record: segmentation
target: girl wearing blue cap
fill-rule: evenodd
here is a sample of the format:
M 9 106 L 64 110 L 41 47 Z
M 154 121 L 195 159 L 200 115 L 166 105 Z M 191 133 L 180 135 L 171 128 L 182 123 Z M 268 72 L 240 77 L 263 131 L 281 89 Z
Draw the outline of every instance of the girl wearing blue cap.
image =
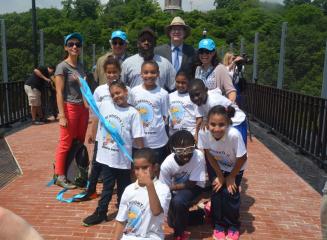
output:
M 214 42 L 212 39 L 206 38 L 208 39 L 203 39 L 199 42 L 198 47 L 198 58 L 200 65 L 196 67 L 195 78 L 200 79 L 205 83 L 206 87 L 210 90 L 215 89 L 217 88 L 217 84 L 215 78 L 215 74 L 214 70 L 218 63 L 216 51 L 216 47 Z
M 64 48 L 67 53 L 67 57 L 62 62 L 57 65 L 55 73 L 56 82 L 57 102 L 59 113 L 60 137 L 56 152 L 55 161 L 55 171 L 56 179 L 55 184 L 62 187 L 71 189 L 75 187 L 74 185 L 67 183 L 65 175 L 65 165 L 66 157 L 74 139 L 78 140 L 82 143 L 84 143 L 88 122 L 89 114 L 88 110 L 84 105 L 82 94 L 79 85 L 78 77 L 85 77 L 85 73 L 82 64 L 78 62 L 78 57 L 80 53 L 83 41 L 82 36 L 78 33 L 71 33 L 64 38 Z

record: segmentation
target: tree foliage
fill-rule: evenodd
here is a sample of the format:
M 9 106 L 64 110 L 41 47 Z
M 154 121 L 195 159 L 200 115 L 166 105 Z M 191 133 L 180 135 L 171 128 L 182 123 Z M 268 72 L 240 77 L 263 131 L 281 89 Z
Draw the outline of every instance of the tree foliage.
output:
M 202 12 L 195 10 L 191 12 L 179 12 L 173 15 L 163 12 L 155 0 L 111 0 L 102 6 L 99 0 L 62 0 L 63 9 L 37 9 L 37 21 L 38 29 L 43 29 L 45 42 L 45 59 L 47 64 L 57 64 L 64 57 L 63 40 L 65 35 L 74 31 L 80 32 L 84 37 L 84 62 L 87 69 L 92 69 L 92 44 L 96 44 L 96 53 L 98 57 L 108 50 L 110 33 L 114 30 L 121 29 L 127 32 L 129 40 L 129 51 L 132 55 L 136 50 L 137 35 L 140 29 L 146 26 L 153 28 L 158 35 L 157 44 L 165 43 L 169 40 L 165 34 L 165 28 L 175 15 L 180 15 L 192 29 L 192 35 L 185 40 L 195 48 L 202 37 L 203 28 L 207 30 L 208 36 L 214 39 L 218 47 L 218 53 L 220 57 L 231 47 L 235 54 L 239 53 L 241 39 L 244 39 L 246 53 L 252 58 L 255 32 L 259 33 L 258 63 L 259 75 L 259 83 L 276 86 L 279 55 L 281 28 L 282 22 L 288 22 L 286 45 L 285 74 L 285 87 L 294 90 L 314 95 L 320 95 L 327 30 L 327 0 L 285 0 L 283 5 L 268 3 L 263 3 L 258 0 L 215 0 L 216 9 L 206 12 Z M 31 49 L 32 41 L 31 12 L 20 13 L 2 14 L 0 18 L 5 19 L 6 26 L 9 79 L 13 81 L 22 79 L 33 71 L 33 62 Z M 247 65 L 246 70 L 247 79 L 252 79 L 252 65 Z

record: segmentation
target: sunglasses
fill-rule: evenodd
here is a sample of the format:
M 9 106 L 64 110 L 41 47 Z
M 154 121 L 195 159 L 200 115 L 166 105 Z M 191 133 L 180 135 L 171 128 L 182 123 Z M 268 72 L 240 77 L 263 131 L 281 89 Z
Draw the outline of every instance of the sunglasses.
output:
M 173 150 L 175 154 L 180 155 L 185 155 L 192 154 L 195 149 L 195 145 L 191 146 L 183 148 L 177 148 L 173 147 Z
M 197 52 L 199 52 L 199 54 L 211 54 L 209 53 L 213 52 L 206 49 L 201 49 Z
M 116 45 L 115 46 L 117 45 L 122 46 L 126 43 L 122 41 L 112 41 L 112 45 Z
M 78 49 L 79 48 L 83 45 L 79 42 L 68 42 L 67 45 L 70 49 L 71 48 L 75 45 Z

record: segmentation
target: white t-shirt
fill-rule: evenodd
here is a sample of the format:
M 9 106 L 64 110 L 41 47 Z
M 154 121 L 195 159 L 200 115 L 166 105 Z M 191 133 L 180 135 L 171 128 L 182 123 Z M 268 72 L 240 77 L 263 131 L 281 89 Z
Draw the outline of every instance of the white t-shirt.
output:
M 155 179 L 154 182 L 154 186 L 162 208 L 164 212 L 157 216 L 153 215 L 150 208 L 148 192 L 146 187 L 142 187 L 137 184 L 137 182 L 133 183 L 126 187 L 122 196 L 116 220 L 120 222 L 124 222 L 127 221 L 122 239 L 124 240 L 128 239 L 147 240 L 164 240 L 164 235 L 162 227 L 164 222 L 164 218 L 168 211 L 171 195 L 169 187 L 165 184 L 161 183 L 159 180 Z
M 235 114 L 233 118 L 231 119 L 233 123 L 233 127 L 239 125 L 245 120 L 246 116 L 244 112 L 235 104 L 233 103 L 227 98 L 222 95 L 221 96 L 221 91 L 218 89 L 213 89 L 215 90 L 210 90 L 208 91 L 208 95 L 206 103 L 200 106 L 197 106 L 195 112 L 196 110 L 196 117 L 204 117 L 205 120 L 209 111 L 212 107 L 219 105 L 221 105 L 225 107 L 232 106 L 235 110 Z
M 189 180 L 190 181 L 196 181 L 198 186 L 205 187 L 206 165 L 204 155 L 199 149 L 195 149 L 190 161 L 182 166 L 178 165 L 175 159 L 175 153 L 172 153 L 166 157 L 162 164 L 160 168 L 160 178 L 159 176 L 160 181 L 166 184 L 170 187 L 173 184 L 177 184 L 184 183 Z
M 195 132 L 196 124 L 196 120 L 195 113 L 196 105 L 190 100 L 189 93 L 185 93 L 181 94 L 177 92 L 179 91 L 175 91 L 169 94 L 169 131 L 170 135 L 179 130 L 185 129 L 192 133 L 194 136 Z
M 198 142 L 198 149 L 208 149 L 213 157 L 217 157 L 223 160 L 216 160 L 222 170 L 227 172 L 231 172 L 234 167 L 236 163 L 236 158 L 242 157 L 243 155 L 247 153 L 245 145 L 242 137 L 240 133 L 237 129 L 233 127 L 228 127 L 225 134 L 219 141 L 214 138 L 209 130 L 204 130 L 206 131 L 201 130 L 199 131 Z M 241 170 L 244 170 L 246 166 L 246 163 L 242 166 Z
M 133 139 L 137 138 L 144 137 L 144 132 L 140 116 L 136 109 L 134 107 L 130 106 L 123 108 L 115 104 L 110 101 L 103 101 L 100 103 L 98 103 L 99 110 L 105 119 L 107 119 L 112 126 L 117 129 L 118 132 L 124 141 L 124 145 L 130 155 L 132 152 L 132 147 Z M 111 136 L 106 130 L 103 125 L 99 122 L 97 131 L 99 132 L 100 136 L 98 140 L 98 148 L 96 160 L 97 162 L 108 165 L 109 167 L 123 169 L 131 169 L 131 164 L 130 160 L 126 157 L 118 147 L 116 143 Z
M 163 116 L 168 117 L 168 92 L 158 86 L 152 90 L 146 90 L 142 84 L 132 88 L 131 93 L 131 103 L 140 113 L 145 133 L 144 143 L 145 147 L 154 148 L 159 148 L 165 146 L 168 141 L 168 138 L 165 129 L 165 124 Z
M 111 101 L 112 99 L 109 91 L 109 87 L 107 83 L 101 85 L 96 88 L 93 94 L 94 100 L 97 102 L 102 102 L 104 100 L 109 100 Z
M 93 96 L 96 102 L 100 102 L 104 100 L 108 100 L 112 101 L 112 99 L 110 93 L 108 84 L 106 83 L 101 85 L 96 88 L 93 94 Z M 128 92 L 128 103 L 130 103 L 130 89 L 127 85 L 126 87 Z

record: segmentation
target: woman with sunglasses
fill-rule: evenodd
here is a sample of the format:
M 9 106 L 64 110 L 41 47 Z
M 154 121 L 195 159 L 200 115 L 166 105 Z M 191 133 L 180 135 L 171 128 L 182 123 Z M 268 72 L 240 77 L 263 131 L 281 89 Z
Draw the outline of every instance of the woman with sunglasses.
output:
M 208 90 L 218 89 L 228 98 L 233 102 L 235 102 L 236 96 L 236 91 L 230 78 L 228 72 L 226 68 L 223 64 L 219 64 L 217 57 L 216 49 L 216 45 L 214 41 L 210 38 L 206 38 L 201 40 L 198 45 L 198 57 L 200 64 L 196 69 L 195 78 L 200 79 L 204 82 Z
M 71 33 L 64 38 L 64 48 L 67 53 L 66 57 L 62 62 L 57 65 L 55 75 L 57 98 L 57 102 L 59 113 L 60 136 L 55 157 L 55 184 L 62 187 L 70 189 L 75 188 L 75 186 L 67 182 L 65 174 L 66 171 L 65 166 L 66 157 L 74 139 L 78 140 L 82 143 L 84 143 L 88 122 L 89 114 L 88 110 L 84 105 L 83 98 L 80 89 L 78 77 L 85 77 L 85 75 L 82 64 L 78 61 L 83 41 L 82 36 L 78 33 Z
M 205 177 L 206 173 L 205 168 L 205 161 L 204 154 L 199 150 L 195 148 L 195 141 L 193 135 L 186 130 L 180 130 L 173 134 L 170 139 L 170 143 L 172 152 L 164 161 L 161 166 L 159 180 L 169 186 L 172 193 L 172 196 L 168 213 L 168 225 L 174 229 L 174 240 L 184 240 L 189 239 L 190 233 L 185 231 L 189 219 L 200 219 L 198 214 L 197 216 L 189 212 L 189 209 L 192 203 L 201 193 L 205 185 Z
M 200 79 L 205 83 L 206 87 L 210 90 L 217 88 L 217 84 L 215 80 L 215 75 L 214 70 L 218 63 L 215 44 L 213 40 L 211 39 L 202 39 L 199 43 L 198 50 L 198 54 L 199 66 L 197 66 L 195 74 L 195 78 Z

